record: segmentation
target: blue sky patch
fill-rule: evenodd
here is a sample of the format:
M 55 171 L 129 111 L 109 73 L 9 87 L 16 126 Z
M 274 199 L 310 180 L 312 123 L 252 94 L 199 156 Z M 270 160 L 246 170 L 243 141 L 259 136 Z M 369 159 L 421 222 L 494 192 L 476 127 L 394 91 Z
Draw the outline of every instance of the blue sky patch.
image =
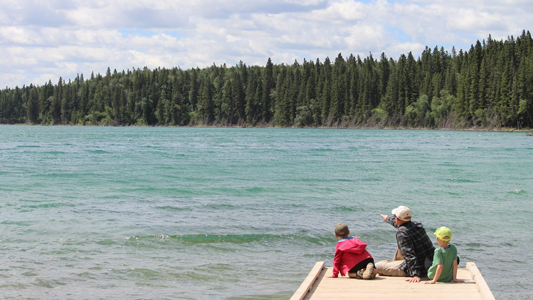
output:
M 119 31 L 124 37 L 131 36 L 136 36 L 151 37 L 158 34 L 156 32 L 148 30 L 130 29 L 120 29 Z
M 158 30 L 154 30 L 130 29 L 120 29 L 119 32 L 125 37 L 131 36 L 152 37 L 159 34 L 163 33 L 169 36 L 173 37 L 177 39 L 181 39 L 183 36 L 179 31 L 175 30 L 168 30 L 162 31 Z

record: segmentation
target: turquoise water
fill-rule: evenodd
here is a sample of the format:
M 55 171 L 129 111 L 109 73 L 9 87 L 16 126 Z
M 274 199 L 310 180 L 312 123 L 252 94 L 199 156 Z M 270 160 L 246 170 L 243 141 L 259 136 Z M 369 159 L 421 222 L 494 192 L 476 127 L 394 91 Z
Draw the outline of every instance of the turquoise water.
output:
M 528 276 L 533 254 L 530 250 L 533 209 L 533 138 L 522 133 L 427 131 L 305 129 L 265 129 L 0 126 L 0 290 L 7 299 L 289 299 L 317 260 L 324 260 L 330 267 L 336 240 L 331 229 L 341 220 L 349 224 L 353 233 L 369 244 L 369 250 L 376 260 L 392 258 L 395 248 L 394 229 L 381 221 L 380 215 L 401 204 L 411 207 L 415 219 L 421 221 L 429 231 L 444 225 L 452 229 L 463 267 L 466 261 L 475 261 L 497 299 L 533 299 L 533 286 Z

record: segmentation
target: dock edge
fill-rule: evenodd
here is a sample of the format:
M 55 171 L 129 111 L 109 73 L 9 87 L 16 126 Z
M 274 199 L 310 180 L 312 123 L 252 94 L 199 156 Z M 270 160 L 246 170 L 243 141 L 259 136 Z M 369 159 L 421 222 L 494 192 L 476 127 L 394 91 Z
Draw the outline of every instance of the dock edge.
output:
M 495 300 L 495 298 L 492 293 L 488 285 L 474 262 L 468 262 L 466 263 L 466 267 L 471 273 L 473 278 L 472 278 L 476 283 L 481 294 L 483 299 L 488 300 Z
M 290 299 L 291 300 L 300 300 L 304 299 L 304 298 L 313 286 L 314 283 L 324 269 L 325 263 L 324 261 L 317 261 L 311 271 Z

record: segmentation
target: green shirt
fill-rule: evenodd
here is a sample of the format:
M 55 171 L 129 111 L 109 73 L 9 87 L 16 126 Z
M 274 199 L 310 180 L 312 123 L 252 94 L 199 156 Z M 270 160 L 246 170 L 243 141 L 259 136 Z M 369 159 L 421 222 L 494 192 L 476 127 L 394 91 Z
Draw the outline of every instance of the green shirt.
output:
M 455 246 L 450 243 L 448 248 L 442 248 L 440 247 L 435 250 L 433 260 L 432 266 L 428 269 L 428 278 L 432 280 L 435 276 L 438 264 L 443 264 L 443 269 L 441 274 L 437 281 L 440 282 L 448 282 L 453 280 L 453 268 L 454 262 L 457 258 L 457 250 Z

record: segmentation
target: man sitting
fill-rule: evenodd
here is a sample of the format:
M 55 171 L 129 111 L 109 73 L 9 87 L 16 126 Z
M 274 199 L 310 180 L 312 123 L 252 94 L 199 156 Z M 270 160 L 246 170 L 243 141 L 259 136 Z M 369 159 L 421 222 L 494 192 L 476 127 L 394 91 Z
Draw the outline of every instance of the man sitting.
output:
M 398 276 L 413 277 L 405 280 L 414 283 L 419 282 L 421 277 L 427 275 L 427 269 L 431 264 L 435 249 L 425 230 L 420 222 L 411 221 L 412 215 L 411 210 L 405 206 L 400 206 L 392 210 L 391 216 L 381 214 L 383 221 L 388 223 L 397 228 L 396 237 L 398 247 L 404 259 L 402 260 L 391 261 L 387 260 L 381 261 L 376 264 L 376 269 L 379 275 L 394 276 Z

